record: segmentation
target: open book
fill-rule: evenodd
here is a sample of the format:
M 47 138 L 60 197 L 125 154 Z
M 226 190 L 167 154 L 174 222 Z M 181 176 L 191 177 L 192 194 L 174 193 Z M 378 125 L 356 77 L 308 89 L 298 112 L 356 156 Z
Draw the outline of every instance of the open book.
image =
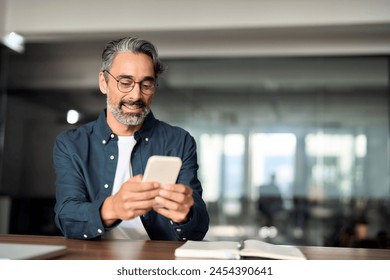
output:
M 189 240 L 175 250 L 175 256 L 179 258 L 202 258 L 211 259 L 209 258 L 218 259 L 239 259 L 242 257 L 254 257 L 270 259 L 299 260 L 305 260 L 306 258 L 298 248 L 293 246 L 277 245 L 272 244 L 258 240 L 246 240 L 241 242 L 227 241 L 193 241 Z

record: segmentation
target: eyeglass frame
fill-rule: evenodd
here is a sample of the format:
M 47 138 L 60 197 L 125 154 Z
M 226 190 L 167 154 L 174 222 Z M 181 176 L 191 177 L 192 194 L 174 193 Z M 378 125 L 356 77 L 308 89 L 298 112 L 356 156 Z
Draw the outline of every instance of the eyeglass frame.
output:
M 158 86 L 158 84 L 156 80 L 153 80 L 154 86 L 152 89 L 154 91 L 151 93 L 145 93 L 142 89 L 142 83 L 146 81 L 152 81 L 151 79 L 147 80 L 143 80 L 139 82 L 137 82 L 131 78 L 129 77 L 122 77 L 119 79 L 118 79 L 114 76 L 107 70 L 102 70 L 103 74 L 105 72 L 109 74 L 117 83 L 117 88 L 120 92 L 124 93 L 128 93 L 132 91 L 135 87 L 136 84 L 139 84 L 140 90 L 141 93 L 147 96 L 150 96 L 154 94 L 157 86 Z M 129 91 L 122 91 L 119 86 L 120 80 L 123 79 L 128 79 L 133 81 L 134 83 L 134 84 Z

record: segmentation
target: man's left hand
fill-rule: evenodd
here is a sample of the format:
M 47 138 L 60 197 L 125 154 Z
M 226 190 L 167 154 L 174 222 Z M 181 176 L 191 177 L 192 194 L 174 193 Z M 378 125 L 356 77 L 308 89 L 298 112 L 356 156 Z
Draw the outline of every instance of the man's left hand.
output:
M 173 222 L 180 223 L 186 222 L 188 218 L 188 214 L 191 208 L 195 204 L 192 196 L 193 190 L 189 187 L 182 184 L 169 184 L 167 185 L 161 185 L 159 195 L 155 197 L 155 201 L 158 206 L 153 208 L 156 212 L 172 220 Z

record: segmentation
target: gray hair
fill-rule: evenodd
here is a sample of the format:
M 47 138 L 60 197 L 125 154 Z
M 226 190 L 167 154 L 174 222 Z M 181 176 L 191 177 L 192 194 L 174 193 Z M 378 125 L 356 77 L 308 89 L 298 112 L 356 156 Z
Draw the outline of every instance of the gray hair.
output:
M 157 77 L 164 72 L 165 68 L 158 56 L 157 50 L 155 46 L 150 42 L 139 38 L 133 37 L 127 37 L 116 40 L 113 40 L 108 42 L 102 54 L 102 62 L 101 71 L 110 70 L 112 66 L 113 61 L 117 53 L 129 51 L 133 53 L 142 53 L 147 55 L 151 58 L 153 63 L 155 76 Z M 107 73 L 104 74 L 107 75 Z

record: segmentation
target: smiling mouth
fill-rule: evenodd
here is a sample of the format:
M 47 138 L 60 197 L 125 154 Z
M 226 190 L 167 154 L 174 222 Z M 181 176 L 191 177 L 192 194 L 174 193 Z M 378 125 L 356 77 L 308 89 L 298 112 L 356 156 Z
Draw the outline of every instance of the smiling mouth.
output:
M 130 110 L 135 110 L 143 108 L 143 106 L 137 105 L 123 104 L 123 106 Z
M 123 102 L 122 105 L 123 106 L 130 110 L 136 110 L 141 109 L 145 107 L 145 104 L 142 102 Z

